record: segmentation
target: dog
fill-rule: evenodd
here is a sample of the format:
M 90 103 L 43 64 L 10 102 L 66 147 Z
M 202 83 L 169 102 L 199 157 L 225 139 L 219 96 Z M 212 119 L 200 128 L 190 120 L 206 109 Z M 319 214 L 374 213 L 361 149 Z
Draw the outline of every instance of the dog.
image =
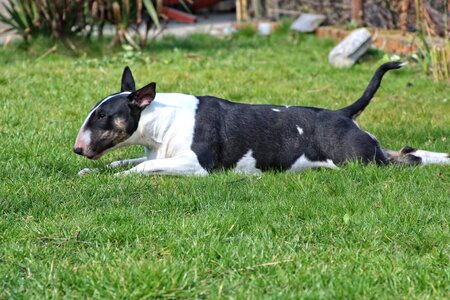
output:
M 135 166 L 116 175 L 128 175 L 133 173 L 149 175 L 207 175 L 215 171 L 228 170 L 250 174 L 257 174 L 269 170 L 295 172 L 318 167 L 335 169 L 350 161 L 371 162 L 381 165 L 397 164 L 402 165 L 450 164 L 450 155 L 405 147 L 399 151 L 383 149 L 374 136 L 360 128 L 355 120 L 367 106 L 379 87 L 384 74 L 390 70 L 401 68 L 405 63 L 388 61 L 377 69 L 362 96 L 352 104 L 342 109 L 334 110 L 312 107 L 241 104 L 210 96 L 196 96 L 173 93 L 156 93 L 156 84 L 153 82 L 137 90 L 131 70 L 126 66 L 123 72 L 120 92 L 110 95 L 99 102 L 92 108 L 80 129 L 73 149 L 75 153 L 94 160 L 112 150 L 131 145 L 141 145 L 145 147 L 145 157 L 112 162 L 107 168 Z M 78 175 L 84 175 L 96 169 L 82 169 Z

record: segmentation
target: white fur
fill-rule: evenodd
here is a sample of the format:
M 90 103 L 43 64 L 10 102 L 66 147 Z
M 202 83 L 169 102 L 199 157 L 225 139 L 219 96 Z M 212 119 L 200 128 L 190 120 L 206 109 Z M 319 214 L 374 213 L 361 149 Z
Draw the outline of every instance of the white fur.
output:
M 83 133 L 83 137 L 82 137 L 85 144 L 89 145 L 91 141 L 91 134 L 92 134 L 91 130 L 85 130 Z
M 260 174 L 261 170 L 257 168 L 256 167 L 256 159 L 251 155 L 253 154 L 252 150 L 249 150 L 237 163 L 235 168 L 234 171 L 239 173 L 250 174 Z
M 192 175 L 206 175 L 207 171 L 203 169 L 198 161 L 197 157 L 190 147 L 193 140 L 196 110 L 199 102 L 197 98 L 190 95 L 171 93 L 157 93 L 155 98 L 149 106 L 142 112 L 138 127 L 131 137 L 116 146 L 115 148 L 131 145 L 141 145 L 148 148 L 147 156 L 148 160 L 125 172 L 125 175 L 132 173 L 153 174 Z
M 421 157 L 422 163 L 422 165 L 438 164 L 443 165 L 450 165 L 450 158 L 438 157 L 434 157 L 424 156 L 426 157 Z
M 272 110 L 276 112 L 280 112 L 280 109 L 278 109 L 272 108 Z
M 168 158 L 151 160 L 147 160 L 141 163 L 135 167 L 127 171 L 120 173 L 114 175 L 128 175 L 134 173 L 146 175 L 190 175 L 205 176 L 209 173 L 199 165 L 196 155 L 190 155 L 188 156 L 183 156 Z
M 442 165 L 446 165 L 450 164 L 450 159 L 449 154 L 445 153 L 434 152 L 422 150 L 416 150 L 410 153 L 411 154 L 421 158 L 421 164 L 423 165 L 438 164 Z
M 86 149 L 90 143 L 91 139 L 91 131 L 89 130 L 80 130 L 75 143 L 75 147 L 84 149 L 82 150 L 85 151 L 86 151 Z
M 411 153 L 412 154 L 416 156 L 422 157 L 439 158 L 449 158 L 449 154 L 447 153 L 432 152 L 423 150 L 417 150 Z
M 135 165 L 139 164 L 149 159 L 147 158 L 149 157 L 145 156 L 144 157 L 132 159 L 128 159 L 117 161 L 112 162 L 109 166 L 108 164 L 108 168 L 117 168 L 126 166 Z
M 304 131 L 302 128 L 297 125 L 296 127 L 300 135 L 303 135 Z
M 303 154 L 297 159 L 289 169 L 288 172 L 296 172 L 311 168 L 325 167 L 327 168 L 338 169 L 338 167 L 334 164 L 332 160 L 328 159 L 326 160 L 328 161 L 311 161 Z
M 106 168 L 111 169 L 128 166 L 135 165 L 143 162 L 149 159 L 146 155 L 144 157 L 132 159 L 127 159 L 123 160 L 115 161 L 110 164 L 106 166 Z M 97 172 L 100 170 L 96 168 L 91 169 L 87 168 L 85 168 L 78 172 L 78 175 L 81 176 L 87 175 L 89 173 Z

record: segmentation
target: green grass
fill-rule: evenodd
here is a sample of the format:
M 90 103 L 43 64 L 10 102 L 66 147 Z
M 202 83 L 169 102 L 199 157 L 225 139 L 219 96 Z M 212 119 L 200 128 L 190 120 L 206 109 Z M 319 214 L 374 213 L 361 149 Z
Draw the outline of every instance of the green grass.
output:
M 223 40 L 199 35 L 183 40 L 168 38 L 153 44 L 140 54 L 120 51 L 115 55 L 99 46 L 84 50 L 87 54 L 75 57 L 61 51 L 41 57 L 52 44 L 39 43 L 24 49 L 20 47 L 0 50 L 0 243 L 0 298 L 242 298 L 377 299 L 383 298 L 404 299 L 447 298 L 450 292 L 449 235 L 449 214 L 450 168 L 442 166 L 412 167 L 408 168 L 365 166 L 353 163 L 338 170 L 313 170 L 298 174 L 266 173 L 260 177 L 223 173 L 204 178 L 158 177 L 138 177 L 114 178 L 108 170 L 81 178 L 75 174 L 84 167 L 97 167 L 115 160 L 141 155 L 142 149 L 134 147 L 110 153 L 98 162 L 92 162 L 72 154 L 72 147 L 78 130 L 91 106 L 103 97 L 119 89 L 121 72 L 127 63 L 134 72 L 138 87 L 155 80 L 159 91 L 213 95 L 241 102 L 320 106 L 334 109 L 345 106 L 359 97 L 377 66 L 382 54 L 373 51 L 352 69 L 334 69 L 327 64 L 327 54 L 333 43 L 308 36 L 295 36 L 280 30 L 274 37 L 264 38 L 246 34 Z M 450 135 L 449 86 L 433 82 L 421 74 L 418 67 L 411 65 L 404 69 L 388 73 L 377 95 L 359 120 L 361 126 L 378 137 L 384 147 L 398 149 L 406 145 L 437 151 L 448 151 Z

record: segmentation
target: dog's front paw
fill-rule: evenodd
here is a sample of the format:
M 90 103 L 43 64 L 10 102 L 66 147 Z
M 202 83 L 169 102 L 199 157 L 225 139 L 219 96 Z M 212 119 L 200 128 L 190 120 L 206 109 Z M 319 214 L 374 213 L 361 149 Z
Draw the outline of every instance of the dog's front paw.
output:
M 125 166 L 127 164 L 123 161 L 115 161 L 113 162 L 107 167 L 112 168 L 117 168 Z
M 125 171 L 121 172 L 118 172 L 114 174 L 114 177 L 121 177 L 130 175 L 132 173 L 129 171 Z
M 98 169 L 93 169 L 86 168 L 82 169 L 82 170 L 78 172 L 78 176 L 84 176 L 90 173 L 93 173 L 98 171 Z

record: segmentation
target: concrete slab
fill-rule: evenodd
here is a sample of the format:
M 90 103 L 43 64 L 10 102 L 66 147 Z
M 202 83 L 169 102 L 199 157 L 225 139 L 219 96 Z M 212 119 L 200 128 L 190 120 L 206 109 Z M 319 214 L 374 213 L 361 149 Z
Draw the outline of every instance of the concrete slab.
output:
M 326 19 L 326 15 L 314 14 L 301 14 L 291 26 L 290 28 L 295 31 L 307 33 L 314 32 L 319 25 Z
M 162 34 L 162 36 L 167 35 L 172 35 L 180 37 L 186 36 L 193 33 L 205 33 L 218 36 L 230 34 L 233 29 L 236 22 L 236 17 L 234 13 L 230 14 L 217 14 L 201 15 L 197 15 L 197 23 L 193 24 L 185 24 L 174 22 L 170 22 L 167 27 Z
M 355 30 L 343 40 L 334 48 L 330 51 L 329 56 L 329 61 L 333 66 L 340 67 L 351 67 L 370 47 L 372 43 L 371 33 L 365 28 L 362 28 Z

